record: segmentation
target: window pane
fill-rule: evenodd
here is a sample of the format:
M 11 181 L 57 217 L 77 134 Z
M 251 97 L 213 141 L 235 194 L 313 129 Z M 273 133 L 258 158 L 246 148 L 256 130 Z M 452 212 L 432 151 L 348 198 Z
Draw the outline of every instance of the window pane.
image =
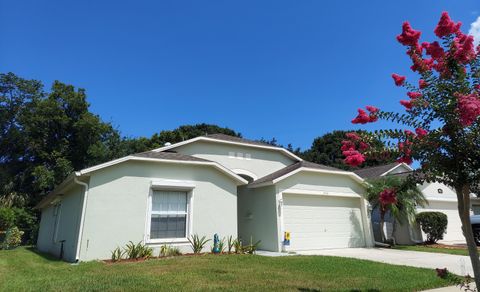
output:
M 173 214 L 180 213 L 186 213 L 187 197 L 187 192 L 159 191 L 154 191 L 152 198 L 152 211 L 157 212 Z
M 186 215 L 152 215 L 151 222 L 150 239 L 172 238 L 186 238 Z

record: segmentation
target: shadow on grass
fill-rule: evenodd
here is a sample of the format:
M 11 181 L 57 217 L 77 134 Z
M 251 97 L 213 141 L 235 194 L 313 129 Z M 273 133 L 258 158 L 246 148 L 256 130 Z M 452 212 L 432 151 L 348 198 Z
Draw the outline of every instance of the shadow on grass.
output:
M 57 257 L 54 257 L 53 255 L 46 253 L 38 251 L 34 246 L 29 246 L 24 249 L 46 260 L 51 261 L 60 262 L 64 262 Z

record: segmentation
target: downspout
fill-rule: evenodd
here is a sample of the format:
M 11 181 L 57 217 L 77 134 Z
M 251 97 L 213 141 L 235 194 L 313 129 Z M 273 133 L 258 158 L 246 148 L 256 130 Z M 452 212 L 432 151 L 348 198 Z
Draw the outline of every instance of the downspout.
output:
M 86 183 L 78 180 L 77 178 L 77 174 L 76 172 L 74 179 L 75 183 L 85 187 L 82 209 L 78 234 L 77 245 L 76 252 L 76 256 L 75 258 L 77 263 L 80 259 L 80 253 L 83 236 L 83 230 L 85 218 L 86 207 L 88 195 L 89 185 Z

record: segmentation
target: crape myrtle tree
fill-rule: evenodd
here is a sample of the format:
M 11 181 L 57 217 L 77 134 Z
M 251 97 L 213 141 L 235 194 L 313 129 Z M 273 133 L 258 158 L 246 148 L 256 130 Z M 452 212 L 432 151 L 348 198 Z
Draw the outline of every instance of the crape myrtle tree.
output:
M 479 194 L 480 172 L 480 45 L 475 48 L 473 36 L 467 35 L 460 30 L 462 23 L 452 21 L 447 12 L 443 12 L 439 22 L 434 31 L 439 40 L 431 42 L 420 42 L 421 32 L 413 29 L 407 21 L 403 23 L 401 34 L 397 36 L 398 42 L 406 47 L 407 53 L 412 62 L 411 70 L 419 75 L 419 79 L 406 81 L 406 77 L 396 74 L 392 75 L 395 85 L 403 87 L 407 90 L 405 99 L 399 101 L 406 108 L 404 113 L 384 111 L 372 106 L 358 110 L 358 115 L 351 122 L 355 124 L 371 123 L 381 119 L 396 123 L 401 128 L 383 129 L 372 132 L 359 138 L 353 135 L 348 135 L 342 146 L 346 164 L 359 167 L 368 157 L 388 152 L 395 156 L 398 162 L 411 164 L 414 159 L 420 163 L 420 168 L 408 178 L 418 183 L 439 181 L 453 188 L 456 192 L 458 200 L 458 209 L 472 264 L 477 287 L 480 287 L 480 263 L 470 222 L 470 196 Z M 385 143 L 385 147 L 376 147 L 369 144 L 369 140 L 380 137 Z

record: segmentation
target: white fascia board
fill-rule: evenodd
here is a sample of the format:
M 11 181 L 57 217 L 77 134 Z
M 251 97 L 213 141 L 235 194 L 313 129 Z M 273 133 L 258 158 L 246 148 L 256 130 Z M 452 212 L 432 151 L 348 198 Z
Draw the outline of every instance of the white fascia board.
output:
M 131 160 L 136 161 L 140 161 L 155 162 L 176 164 L 195 165 L 205 165 L 212 166 L 216 168 L 220 171 L 226 174 L 238 182 L 242 185 L 248 183 L 246 180 L 232 172 L 228 169 L 221 165 L 215 162 L 201 161 L 187 161 L 175 160 L 152 158 L 132 156 L 127 156 L 122 158 L 118 159 L 105 163 L 82 170 L 78 172 L 82 175 L 89 175 L 90 173 L 100 169 L 115 165 L 125 161 L 129 161 Z
M 361 184 L 364 183 L 364 179 L 352 172 L 343 171 L 327 170 L 317 169 L 313 168 L 301 167 L 297 169 L 280 177 L 273 180 L 272 183 L 275 184 L 299 172 L 303 171 L 319 173 L 330 174 L 335 174 L 347 176 L 351 177 L 352 179 Z
M 453 198 L 449 198 L 435 197 L 426 197 L 427 201 L 444 202 L 457 202 L 457 199 Z
M 298 161 L 302 161 L 303 159 L 283 148 L 279 147 L 263 145 L 258 145 L 240 142 L 215 139 L 207 137 L 200 136 L 195 138 L 194 138 L 177 143 L 159 148 L 151 150 L 157 152 L 161 152 L 175 148 L 201 140 L 210 142 L 227 144 L 243 146 L 255 148 L 271 150 L 283 152 L 286 155 L 293 159 Z
M 301 167 L 299 168 L 275 179 L 274 180 L 265 182 L 248 187 L 251 188 L 256 188 L 271 185 L 273 185 L 281 181 L 302 171 L 329 174 L 335 174 L 339 175 L 348 176 L 358 183 L 362 185 L 365 183 L 365 180 L 353 172 L 343 171 L 325 170 L 305 167 Z
M 399 164 L 387 171 L 380 175 L 380 176 L 384 176 L 396 169 L 400 167 L 401 166 L 406 167 L 409 171 L 413 171 L 414 169 L 407 164 L 405 163 L 401 163 Z

